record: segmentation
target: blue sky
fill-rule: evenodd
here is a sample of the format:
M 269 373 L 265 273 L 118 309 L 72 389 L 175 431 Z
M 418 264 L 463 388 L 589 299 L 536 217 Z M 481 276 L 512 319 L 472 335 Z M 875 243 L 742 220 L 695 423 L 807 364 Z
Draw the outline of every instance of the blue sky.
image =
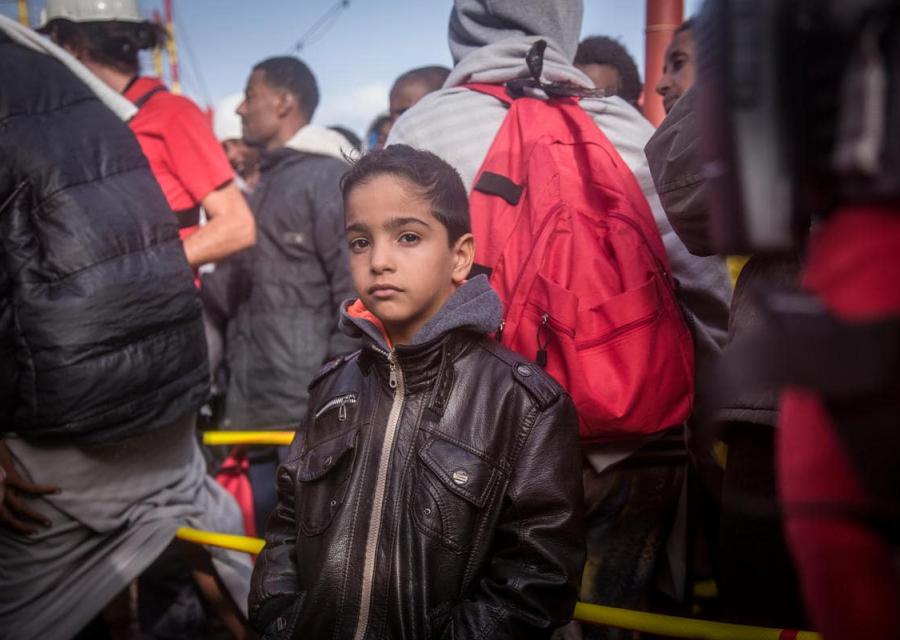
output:
M 350 6 L 342 11 L 324 32 L 299 53 L 318 77 L 322 101 L 313 121 L 323 125 L 344 124 L 361 135 L 375 116 L 387 108 L 387 95 L 394 78 L 411 68 L 428 64 L 452 64 L 446 42 L 447 21 L 453 0 L 350 0 Z M 241 91 L 252 65 L 268 56 L 287 54 L 300 36 L 335 4 L 335 0 L 174 0 L 178 48 L 184 91 L 201 104 L 213 104 L 232 92 Z M 603 34 L 620 38 L 643 70 L 644 0 L 585 0 L 583 35 Z M 141 9 L 149 16 L 155 10 L 162 11 L 162 0 L 140 0 Z M 28 0 L 32 24 L 36 24 L 45 0 Z M 16 2 L 0 0 L 0 12 L 15 18 Z M 685 0 L 686 16 L 698 10 L 701 0 Z

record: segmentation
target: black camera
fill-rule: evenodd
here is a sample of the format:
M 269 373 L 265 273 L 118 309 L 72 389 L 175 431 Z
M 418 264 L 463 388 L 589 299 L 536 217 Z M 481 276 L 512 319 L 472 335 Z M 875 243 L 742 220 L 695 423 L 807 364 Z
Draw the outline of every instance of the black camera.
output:
M 704 127 L 704 171 L 709 182 L 715 244 L 722 253 L 775 252 L 798 248 L 813 223 L 844 203 L 900 203 L 900 0 L 707 0 L 697 21 L 695 34 L 698 57 L 699 110 Z

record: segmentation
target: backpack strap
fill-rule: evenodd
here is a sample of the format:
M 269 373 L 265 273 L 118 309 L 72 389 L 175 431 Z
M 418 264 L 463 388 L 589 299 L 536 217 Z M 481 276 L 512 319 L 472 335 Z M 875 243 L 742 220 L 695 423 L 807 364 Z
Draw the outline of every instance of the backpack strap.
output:
M 510 205 L 517 205 L 521 197 L 524 187 L 515 183 L 507 177 L 496 173 L 485 171 L 480 176 L 473 189 L 484 193 L 501 197 Z M 462 86 L 468 89 L 496 98 L 507 106 L 511 106 L 514 99 L 509 93 L 505 85 L 481 83 L 470 83 Z
M 507 105 L 511 105 L 514 98 L 510 96 L 505 85 L 481 83 L 468 83 L 461 86 L 467 89 L 491 96 L 499 100 Z
M 151 89 L 147 92 L 133 101 L 134 106 L 139 110 L 156 94 L 167 90 L 164 86 L 160 85 Z

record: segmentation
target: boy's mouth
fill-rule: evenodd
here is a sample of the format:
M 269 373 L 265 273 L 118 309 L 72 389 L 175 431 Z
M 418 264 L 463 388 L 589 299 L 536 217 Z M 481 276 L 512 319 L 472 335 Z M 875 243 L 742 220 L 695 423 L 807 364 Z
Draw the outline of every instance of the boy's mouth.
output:
M 377 284 L 368 288 L 368 294 L 378 299 L 385 299 L 391 297 L 397 293 L 402 292 L 402 289 L 390 284 Z

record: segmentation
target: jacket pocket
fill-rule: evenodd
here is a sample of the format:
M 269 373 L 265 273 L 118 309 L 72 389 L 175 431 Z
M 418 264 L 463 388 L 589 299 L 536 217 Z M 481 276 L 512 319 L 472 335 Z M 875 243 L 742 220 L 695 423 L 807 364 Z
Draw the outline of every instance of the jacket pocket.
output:
M 478 520 L 491 497 L 493 489 L 502 476 L 498 468 L 482 457 L 450 441 L 436 437 L 425 443 L 418 453 L 419 466 L 415 485 L 411 491 L 410 503 L 413 519 L 418 529 L 425 535 L 440 542 L 453 551 L 463 551 L 469 548 Z
M 681 422 L 690 408 L 693 371 L 687 364 L 685 350 L 690 344 L 676 310 L 666 304 L 665 285 L 655 274 L 647 273 L 644 279 L 635 278 L 627 290 L 611 295 L 575 293 L 538 275 L 516 334 L 527 341 L 511 344 L 513 349 L 534 359 L 569 392 L 577 408 L 581 437 L 585 441 L 648 435 Z
M 298 466 L 297 477 L 296 507 L 297 519 L 301 533 L 307 536 L 317 536 L 327 529 L 345 499 L 355 460 L 359 428 L 354 428 L 337 436 L 316 444 L 301 455 Z
M 288 608 L 269 623 L 260 640 L 278 640 L 289 639 L 293 637 L 296 625 L 299 617 L 303 610 L 303 606 L 307 592 L 301 592 L 295 596 L 293 601 Z

